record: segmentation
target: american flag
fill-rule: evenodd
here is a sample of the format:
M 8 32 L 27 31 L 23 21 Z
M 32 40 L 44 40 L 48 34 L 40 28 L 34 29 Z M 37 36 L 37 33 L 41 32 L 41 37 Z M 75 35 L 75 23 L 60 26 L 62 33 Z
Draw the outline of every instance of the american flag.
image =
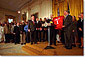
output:
M 58 16 L 60 16 L 59 8 L 57 9 L 58 11 Z
M 69 2 L 70 1 L 67 2 L 68 8 L 68 12 L 70 13 Z

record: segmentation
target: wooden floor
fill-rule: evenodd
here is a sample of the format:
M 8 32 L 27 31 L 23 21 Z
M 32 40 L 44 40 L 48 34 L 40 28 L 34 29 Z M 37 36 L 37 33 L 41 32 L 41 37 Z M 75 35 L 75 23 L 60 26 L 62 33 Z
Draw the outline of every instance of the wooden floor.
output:
M 72 47 L 72 49 L 69 49 L 69 50 L 63 47 L 65 46 L 61 43 L 57 43 L 57 45 L 58 46 L 50 45 L 56 49 L 43 49 L 49 44 L 46 42 L 40 42 L 39 44 L 35 44 L 31 45 L 32 44 L 28 43 L 24 46 L 21 48 L 29 54 L 33 56 L 45 56 L 43 55 L 48 56 L 52 56 L 50 55 L 55 56 L 83 56 L 83 49 L 76 47 Z
M 29 54 L 23 50 L 22 49 L 22 45 L 20 44 L 15 45 L 14 43 L 0 43 L 0 56 L 29 56 Z

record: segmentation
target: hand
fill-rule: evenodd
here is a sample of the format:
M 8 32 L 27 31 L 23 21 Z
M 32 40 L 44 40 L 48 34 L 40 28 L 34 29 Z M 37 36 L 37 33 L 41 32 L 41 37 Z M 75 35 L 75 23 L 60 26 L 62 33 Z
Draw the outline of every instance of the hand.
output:
M 14 35 L 16 34 L 14 33 L 13 33 Z
M 22 33 L 22 31 L 19 32 Z
M 28 32 L 30 32 L 30 29 L 28 29 Z
M 83 31 L 81 30 L 83 29 L 79 28 L 80 31 Z
M 40 32 L 42 29 L 43 28 L 40 28 Z
M 38 30 L 37 27 L 36 30 Z
M 39 30 L 39 28 L 36 29 Z
M 66 26 L 63 25 L 62 27 L 64 28 Z
M 74 31 L 75 30 L 71 31 L 74 32 Z

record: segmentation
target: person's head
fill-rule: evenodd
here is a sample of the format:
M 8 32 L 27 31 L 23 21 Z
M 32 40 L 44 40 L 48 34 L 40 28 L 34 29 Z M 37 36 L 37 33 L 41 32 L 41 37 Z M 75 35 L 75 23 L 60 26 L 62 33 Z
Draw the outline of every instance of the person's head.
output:
M 39 18 L 36 18 L 36 21 L 39 21 Z
M 29 22 L 25 22 L 26 26 L 28 23 Z
M 72 21 L 77 21 L 75 16 L 72 16 Z
M 40 21 L 42 21 L 42 18 L 40 18 Z
M 2 27 L 2 24 L 1 25 Z
M 67 16 L 65 15 L 69 15 L 69 11 L 65 10 L 67 11 L 64 11 L 64 15 Z
M 17 26 L 19 26 L 19 23 L 17 23 Z
M 4 24 L 1 25 L 4 27 Z
M 24 25 L 24 21 L 19 22 L 22 24 L 20 25 Z
M 50 17 L 51 19 L 55 16 L 51 14 Z
M 44 21 L 46 21 L 46 18 L 44 18 Z
M 78 18 L 81 18 L 81 15 L 79 13 Z
M 33 22 L 35 18 L 32 14 L 31 19 Z
M 83 12 L 80 14 L 82 19 L 85 18 L 83 16 Z
M 5 22 L 5 27 L 7 25 Z

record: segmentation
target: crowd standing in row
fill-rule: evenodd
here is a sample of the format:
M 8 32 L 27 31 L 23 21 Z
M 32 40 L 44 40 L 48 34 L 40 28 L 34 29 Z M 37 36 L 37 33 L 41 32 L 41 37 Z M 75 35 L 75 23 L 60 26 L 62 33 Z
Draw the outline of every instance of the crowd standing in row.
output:
M 36 18 L 36 20 L 34 16 L 31 16 L 31 20 L 26 21 L 28 22 L 23 22 L 15 23 L 17 22 L 7 23 L 9 22 L 5 23 L 0 23 L 0 42 L 6 42 L 4 43 L 14 42 L 16 44 L 20 44 L 22 45 L 27 43 L 31 43 L 31 45 L 34 44 L 39 44 L 37 43 L 48 41 L 48 30 L 47 25 L 44 24 L 46 24 L 53 20 L 53 16 L 51 16 L 51 19 L 46 18 L 45 17 L 43 22 L 41 17 L 40 19 L 38 18 Z M 63 26 L 61 27 L 64 27 L 60 30 L 57 29 L 57 30 L 53 27 L 55 27 L 54 23 L 51 24 L 51 29 L 50 40 L 51 38 L 50 43 L 50 45 L 54 44 L 56 47 L 56 39 L 58 43 L 61 42 L 64 44 L 65 44 L 65 48 L 68 49 L 72 49 L 72 46 L 76 47 L 78 42 L 79 43 L 80 43 L 79 47 L 82 48 L 83 46 L 83 18 L 84 20 L 83 15 L 83 14 L 82 12 L 79 16 L 79 20 L 77 21 L 75 16 L 71 16 L 68 11 L 64 11 L 65 18 L 64 18 L 63 22 Z

